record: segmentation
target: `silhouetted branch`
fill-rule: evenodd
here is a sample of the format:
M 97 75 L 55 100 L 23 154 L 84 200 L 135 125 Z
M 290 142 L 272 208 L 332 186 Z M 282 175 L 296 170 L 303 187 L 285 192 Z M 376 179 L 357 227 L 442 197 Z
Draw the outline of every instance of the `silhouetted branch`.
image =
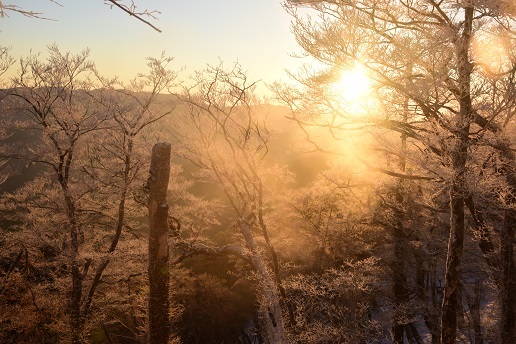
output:
M 49 18 L 43 17 L 41 12 L 38 12 L 25 10 L 19 6 L 15 5 L 5 4 L 1 1 L 0 2 L 0 18 L 7 17 L 9 17 L 7 13 L 9 11 L 18 13 L 23 15 L 27 17 L 39 19 L 50 20 L 54 20 Z M 61 6 L 57 1 L 53 0 L 48 0 L 50 1 L 60 6 Z
M 435 180 L 435 177 L 419 176 L 403 174 L 372 166 L 364 160 L 356 156 L 357 160 L 358 160 L 362 163 L 370 170 L 378 172 L 394 177 L 403 179 L 414 180 Z
M 132 0 L 131 6 L 124 5 L 119 3 L 119 0 L 105 0 L 104 2 L 112 7 L 113 6 L 117 7 L 131 16 L 134 17 L 145 24 L 149 26 L 156 31 L 161 33 L 162 31 L 154 25 L 148 21 L 141 16 L 149 16 L 155 19 L 154 13 L 160 13 L 156 10 L 150 11 L 145 10 L 142 12 L 136 12 L 136 6 Z M 50 18 L 42 17 L 43 13 L 34 11 L 26 10 L 21 7 L 17 5 L 5 4 L 0 0 L 0 18 L 8 17 L 7 11 L 16 12 L 23 15 L 27 17 L 39 19 L 50 20 L 56 20 Z M 62 7 L 60 3 L 55 0 L 48 0 L 54 3 Z
M 156 31 L 161 33 L 162 31 L 158 28 L 148 21 L 142 18 L 142 15 L 146 15 L 155 18 L 152 14 L 158 12 L 156 11 L 148 12 L 146 9 L 144 12 L 138 13 L 135 10 L 136 7 L 133 1 L 131 7 L 125 6 L 126 5 L 122 5 L 116 0 L 105 0 L 105 4 L 110 4 L 112 7 L 113 5 L 117 7 L 131 16 L 132 16 L 144 23 L 152 28 Z

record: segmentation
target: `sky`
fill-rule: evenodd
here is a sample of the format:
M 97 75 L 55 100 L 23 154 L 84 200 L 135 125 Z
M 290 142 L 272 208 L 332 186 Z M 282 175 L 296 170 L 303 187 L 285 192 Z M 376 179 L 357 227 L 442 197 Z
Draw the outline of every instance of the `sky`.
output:
M 13 57 L 27 56 L 31 51 L 45 55 L 47 45 L 57 43 L 61 51 L 79 52 L 88 47 L 91 51 L 90 56 L 101 73 L 109 77 L 117 76 L 127 81 L 138 73 L 147 71 L 145 57 L 159 57 L 162 51 L 175 58 L 171 68 L 178 70 L 184 68 L 183 76 L 188 76 L 210 64 L 215 65 L 221 60 L 228 66 L 237 60 L 247 72 L 250 80 L 262 80 L 269 83 L 275 81 L 289 79 L 284 69 L 295 70 L 302 62 L 290 55 L 300 51 L 290 30 L 290 18 L 277 0 L 134 0 L 139 9 L 159 10 L 162 14 L 157 14 L 157 19 L 147 18 L 163 32 L 158 32 L 116 8 L 112 9 L 101 0 L 57 0 L 61 7 L 49 0 L 3 0 L 4 5 L 15 4 L 26 10 L 41 11 L 48 20 L 34 19 L 10 12 L 8 17 L 0 18 L 0 45 L 10 47 Z M 11 68 L 11 74 L 17 68 Z

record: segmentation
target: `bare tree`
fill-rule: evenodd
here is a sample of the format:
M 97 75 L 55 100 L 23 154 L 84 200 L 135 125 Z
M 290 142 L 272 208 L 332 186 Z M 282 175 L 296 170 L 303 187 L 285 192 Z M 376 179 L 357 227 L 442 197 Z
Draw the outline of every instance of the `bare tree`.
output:
M 0 47 L 0 76 L 4 74 L 7 70 L 7 69 L 15 63 L 14 58 L 9 54 L 10 48 L 2 47 Z
M 10 126 L 25 131 L 28 138 L 32 132 L 36 137 L 36 143 L 25 140 L 15 146 L 3 145 L 2 158 L 45 166 L 45 172 L 12 195 L 6 195 L 6 205 L 14 212 L 23 203 L 26 208 L 18 213 L 22 225 L 19 232 L 15 231 L 11 242 L 30 247 L 36 253 L 42 245 L 51 246 L 65 267 L 55 278 L 61 281 L 57 293 L 72 295 L 63 309 L 69 309 L 71 342 L 82 342 L 86 323 L 94 314 L 94 300 L 99 290 L 106 296 L 102 283 L 115 278 L 106 275 L 107 267 L 112 261 L 119 262 L 125 260 L 116 254 L 117 247 L 128 244 L 130 233 L 139 223 L 134 219 L 143 214 L 144 208 L 136 199 L 145 179 L 145 168 L 148 162 L 143 152 L 150 127 L 169 113 L 173 107 L 169 102 L 163 111 L 159 93 L 169 88 L 177 74 L 167 69 L 170 58 L 149 59 L 149 72 L 140 74 L 127 88 L 99 77 L 92 62 L 88 61 L 88 50 L 79 54 L 61 53 L 56 46 L 51 46 L 49 60 L 42 62 L 37 55 L 22 60 L 19 75 L 14 79 L 15 87 L 4 101 L 10 113 L 18 117 L 10 119 Z M 140 272 L 125 270 L 118 279 L 122 280 Z M 112 269 L 107 275 L 117 275 Z M 22 237 L 31 239 L 24 243 Z M 67 277 L 71 280 L 63 281 Z
M 59 186 L 58 190 L 62 198 L 63 211 L 66 219 L 63 230 L 69 235 L 67 255 L 70 266 L 70 325 L 73 343 L 81 342 L 84 323 L 82 304 L 84 279 L 92 262 L 80 257 L 81 247 L 84 241 L 84 224 L 81 219 L 79 208 L 80 194 L 85 191 L 77 188 L 76 160 L 80 155 L 79 145 L 90 137 L 93 132 L 101 129 L 108 119 L 99 113 L 95 105 L 96 101 L 87 93 L 95 87 L 89 77 L 93 72 L 94 65 L 88 59 L 88 50 L 76 55 L 62 54 L 55 45 L 49 48 L 50 55 L 47 63 L 41 62 L 35 55 L 21 61 L 21 70 L 15 81 L 15 91 L 14 96 L 20 99 L 27 105 L 24 112 L 27 117 L 26 126 L 40 130 L 44 144 L 37 148 L 30 147 L 26 150 L 27 156 L 21 154 L 12 158 L 26 159 L 42 163 L 50 167 Z
M 180 113 L 177 128 L 173 133 L 178 142 L 178 154 L 189 160 L 199 167 L 204 179 L 218 186 L 224 194 L 234 217 L 235 227 L 243 240 L 242 244 L 231 244 L 217 248 L 197 244 L 190 245 L 190 249 L 199 253 L 214 254 L 230 254 L 235 255 L 251 265 L 256 276 L 261 319 L 267 342 L 274 343 L 285 343 L 287 339 L 281 305 L 281 296 L 282 284 L 280 279 L 278 258 L 270 239 L 265 210 L 265 187 L 261 176 L 263 169 L 262 161 L 266 154 L 269 134 L 265 125 L 265 118 L 260 118 L 253 90 L 255 83 L 250 83 L 239 65 L 235 64 L 231 69 L 225 70 L 222 65 L 209 67 L 204 71 L 196 74 L 193 86 L 185 88 L 185 108 Z M 258 243 L 263 240 L 265 251 Z

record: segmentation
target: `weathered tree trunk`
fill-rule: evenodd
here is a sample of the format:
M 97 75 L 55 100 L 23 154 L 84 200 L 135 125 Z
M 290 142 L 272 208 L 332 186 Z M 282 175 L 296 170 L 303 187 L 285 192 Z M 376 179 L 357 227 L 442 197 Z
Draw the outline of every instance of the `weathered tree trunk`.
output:
M 266 335 L 268 344 L 278 344 L 287 343 L 281 306 L 277 288 L 273 272 L 268 269 L 264 256 L 257 249 L 251 230 L 250 224 L 244 220 L 240 220 L 239 227 L 241 232 L 246 242 L 247 247 L 251 253 L 250 256 L 252 266 L 259 277 L 259 287 L 260 311 L 261 319 Z
M 168 204 L 166 198 L 169 180 L 171 147 L 169 143 L 158 143 L 153 147 L 148 185 L 149 191 L 148 207 L 149 215 L 149 263 L 148 267 L 149 283 L 149 342 L 152 344 L 167 344 L 169 339 L 170 332 L 169 313 L 169 269 L 168 262 L 169 258 L 168 235 Z
M 259 290 L 261 291 L 260 310 L 263 323 L 264 324 L 268 343 L 271 344 L 277 344 L 288 343 L 285 335 L 284 324 L 280 300 L 274 279 L 266 265 L 263 258 L 259 255 L 252 256 L 252 263 L 256 271 L 260 277 L 259 286 Z
M 261 181 L 257 174 L 254 174 L 255 178 L 257 186 L 258 186 L 259 204 L 257 215 L 259 225 L 262 230 L 262 234 L 268 249 L 271 255 L 271 261 L 275 279 L 276 286 L 279 292 L 280 304 L 284 306 L 288 311 L 289 319 L 289 326 L 295 326 L 295 318 L 293 306 L 287 303 L 286 292 L 281 279 L 280 268 L 278 257 L 274 247 L 271 242 L 268 233 L 267 227 L 264 220 L 263 215 L 263 186 Z
M 460 275 L 464 237 L 464 209 L 466 185 L 465 178 L 469 131 L 473 117 L 473 113 L 470 89 L 472 65 L 469 61 L 469 48 L 471 37 L 474 8 L 468 5 L 465 9 L 465 18 L 464 27 L 461 37 L 457 39 L 456 46 L 457 50 L 458 94 L 460 110 L 455 119 L 453 130 L 454 141 L 451 149 L 452 177 L 450 193 L 450 230 L 446 266 L 445 281 L 441 317 L 441 344 L 452 344 L 456 342 L 457 322 L 457 310 L 459 301 Z

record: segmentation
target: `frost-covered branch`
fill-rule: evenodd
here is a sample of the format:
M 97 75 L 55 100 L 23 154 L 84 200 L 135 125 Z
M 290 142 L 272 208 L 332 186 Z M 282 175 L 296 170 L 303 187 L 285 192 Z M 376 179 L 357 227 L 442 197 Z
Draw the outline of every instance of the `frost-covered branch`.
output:
M 123 1 L 117 0 L 106 0 L 103 2 L 112 8 L 114 6 L 147 25 L 158 32 L 162 32 L 160 29 L 144 18 L 145 17 L 149 17 L 153 19 L 157 19 L 156 15 L 161 13 L 157 10 L 147 10 L 149 9 L 138 10 L 138 7 L 133 0 L 130 5 L 124 4 Z M 6 3 L 4 1 L 0 1 L 0 18 L 9 17 L 8 13 L 11 12 L 18 13 L 24 16 L 31 18 L 50 20 L 55 20 L 50 18 L 45 17 L 44 13 L 25 9 L 17 5 Z M 57 0 L 48 0 L 59 6 L 62 6 Z

